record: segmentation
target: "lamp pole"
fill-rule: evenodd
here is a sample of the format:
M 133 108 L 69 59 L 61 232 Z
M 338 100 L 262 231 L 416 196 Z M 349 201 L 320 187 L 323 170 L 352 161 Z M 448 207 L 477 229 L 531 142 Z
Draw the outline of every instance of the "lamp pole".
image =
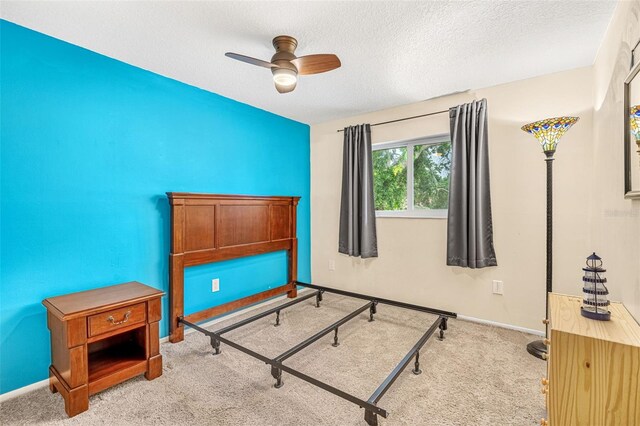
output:
M 546 313 L 545 318 L 549 318 L 549 310 L 548 295 L 552 290 L 552 264 L 553 260 L 552 253 L 553 249 L 552 245 L 553 227 L 553 162 L 554 160 L 553 155 L 555 151 L 545 151 L 546 158 L 545 159 L 547 176 L 546 189 L 546 280 L 546 292 L 545 299 Z M 527 351 L 538 358 L 542 359 L 546 359 L 548 351 L 544 340 L 531 341 L 527 346 Z M 545 327 L 545 338 L 548 339 L 548 324 Z
M 547 186 L 546 190 L 547 194 L 547 215 L 546 248 L 546 282 L 547 296 L 552 290 L 552 260 L 553 262 L 552 254 L 553 218 L 552 214 L 553 206 L 553 163 L 554 159 L 553 157 L 554 151 L 550 151 L 549 153 L 545 152 L 547 158 L 545 159 L 547 172 Z M 548 301 L 547 299 L 546 315 L 545 319 L 549 317 L 548 305 Z M 547 330 L 545 335 L 548 339 L 548 327 L 546 327 Z

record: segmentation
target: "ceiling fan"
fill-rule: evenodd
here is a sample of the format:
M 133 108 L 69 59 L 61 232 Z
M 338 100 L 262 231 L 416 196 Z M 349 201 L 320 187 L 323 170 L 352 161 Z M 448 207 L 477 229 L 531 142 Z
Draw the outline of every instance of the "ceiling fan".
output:
M 225 53 L 227 57 L 251 64 L 271 69 L 276 89 L 279 93 L 286 93 L 291 92 L 296 88 L 298 75 L 308 75 L 326 72 L 340 67 L 341 63 L 338 57 L 333 54 L 318 54 L 296 57 L 294 53 L 297 46 L 297 40 L 290 36 L 282 35 L 274 38 L 272 42 L 276 52 L 269 62 L 239 54 L 230 52 Z

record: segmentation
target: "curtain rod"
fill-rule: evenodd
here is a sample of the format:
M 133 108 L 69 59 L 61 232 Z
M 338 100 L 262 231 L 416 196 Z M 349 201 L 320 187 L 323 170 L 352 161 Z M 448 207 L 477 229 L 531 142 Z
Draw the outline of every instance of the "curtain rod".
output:
M 382 122 L 371 124 L 372 127 L 375 126 L 393 123 L 408 120 L 435 115 L 444 113 L 449 112 L 449 109 L 445 110 L 430 113 L 413 116 Z M 344 130 L 345 129 L 340 129 L 336 131 L 339 132 L 343 132 Z

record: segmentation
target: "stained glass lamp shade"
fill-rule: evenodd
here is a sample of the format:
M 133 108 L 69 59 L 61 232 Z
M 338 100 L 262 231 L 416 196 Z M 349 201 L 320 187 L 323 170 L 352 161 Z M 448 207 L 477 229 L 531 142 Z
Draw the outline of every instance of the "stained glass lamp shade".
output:
M 522 130 L 531 134 L 540 142 L 544 152 L 549 157 L 553 156 L 560 139 L 571 127 L 574 124 L 578 121 L 579 117 L 557 117 L 555 118 L 550 118 L 527 124 L 521 128 Z
M 630 129 L 633 136 L 638 147 L 638 154 L 640 154 L 640 105 L 635 105 L 630 108 Z
M 630 124 L 631 132 L 637 142 L 640 142 L 640 105 L 635 105 L 630 108 Z

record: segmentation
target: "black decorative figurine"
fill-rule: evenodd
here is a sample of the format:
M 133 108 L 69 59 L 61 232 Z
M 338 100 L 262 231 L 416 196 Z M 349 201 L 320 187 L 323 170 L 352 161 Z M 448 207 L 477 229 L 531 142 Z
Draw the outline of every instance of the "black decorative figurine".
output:
M 610 303 L 607 297 L 609 293 L 606 285 L 607 279 L 603 276 L 606 270 L 602 268 L 603 261 L 595 252 L 587 258 L 587 267 L 582 270 L 585 271 L 583 278 L 583 304 L 581 308 L 581 314 L 585 317 L 592 319 L 603 321 L 610 320 L 610 314 L 608 307 Z

